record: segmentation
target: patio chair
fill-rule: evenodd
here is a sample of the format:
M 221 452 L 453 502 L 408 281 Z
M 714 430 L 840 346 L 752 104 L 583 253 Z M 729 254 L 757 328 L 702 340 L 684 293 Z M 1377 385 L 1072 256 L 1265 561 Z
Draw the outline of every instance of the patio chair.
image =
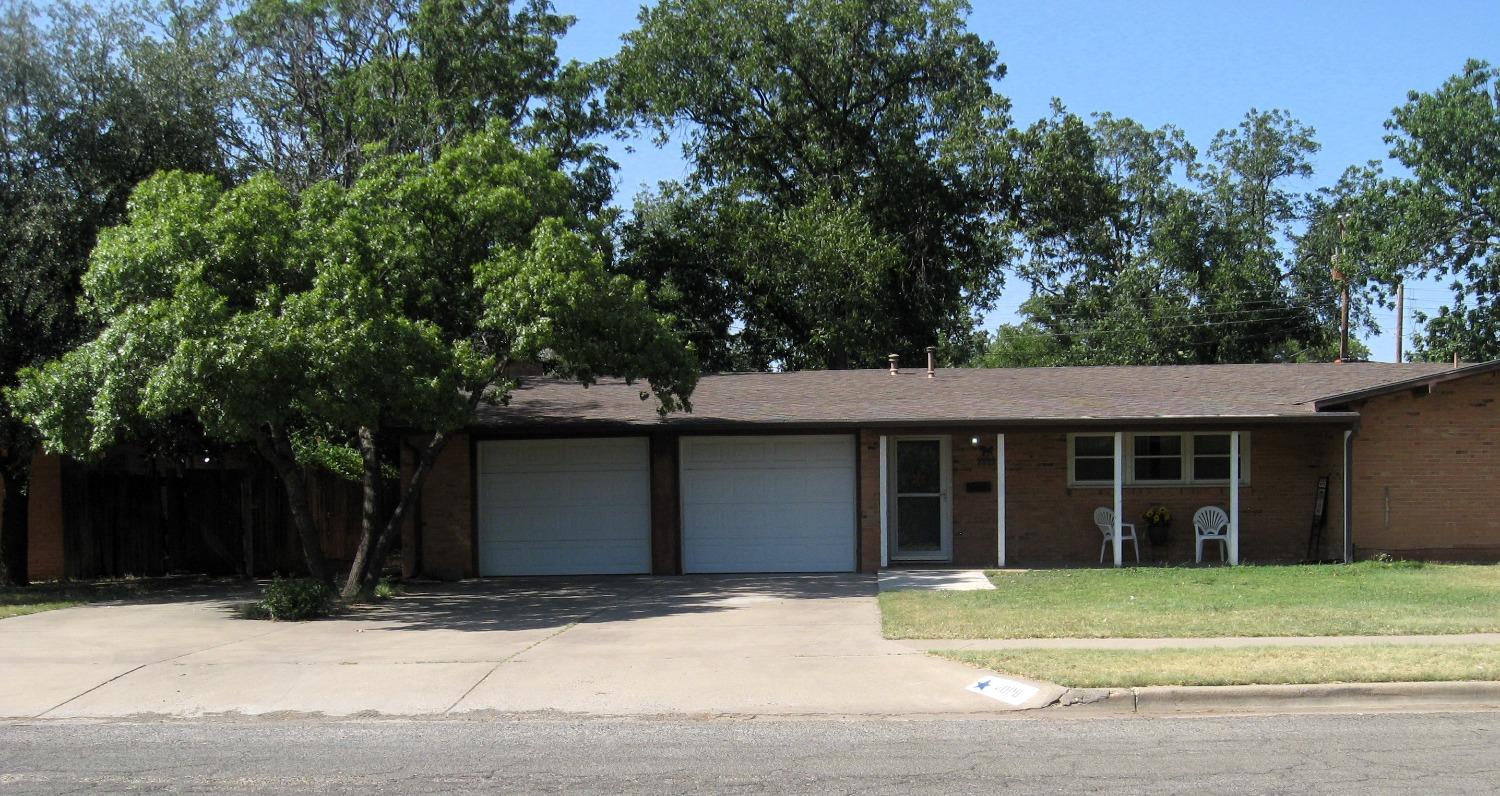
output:
M 1112 509 L 1105 507 L 1098 507 L 1094 513 L 1094 522 L 1103 535 L 1103 542 L 1101 546 L 1100 563 L 1104 561 L 1106 552 L 1112 542 L 1114 531 L 1114 514 Z M 1121 523 L 1121 536 L 1122 542 L 1129 541 L 1134 548 L 1136 563 L 1140 563 L 1138 541 L 1133 523 Z
M 1229 518 L 1224 510 L 1216 506 L 1206 506 L 1197 510 L 1193 516 L 1196 541 L 1196 562 L 1201 564 L 1203 557 L 1203 549 L 1205 542 L 1217 541 L 1221 543 L 1221 562 L 1227 560 L 1227 551 Z

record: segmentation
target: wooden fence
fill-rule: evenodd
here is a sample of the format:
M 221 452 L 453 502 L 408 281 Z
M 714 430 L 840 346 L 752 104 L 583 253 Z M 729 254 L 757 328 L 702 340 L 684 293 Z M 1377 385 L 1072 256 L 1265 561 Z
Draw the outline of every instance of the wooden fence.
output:
M 305 570 L 299 541 L 291 522 L 281 483 L 268 468 L 252 462 L 236 465 L 173 470 L 139 464 L 68 462 L 63 471 L 65 566 L 68 577 L 85 578 L 179 574 L 243 575 L 298 574 Z M 325 555 L 335 560 L 352 558 L 358 535 L 360 503 L 359 486 L 326 474 L 309 475 L 309 490 L 315 518 L 322 532 Z

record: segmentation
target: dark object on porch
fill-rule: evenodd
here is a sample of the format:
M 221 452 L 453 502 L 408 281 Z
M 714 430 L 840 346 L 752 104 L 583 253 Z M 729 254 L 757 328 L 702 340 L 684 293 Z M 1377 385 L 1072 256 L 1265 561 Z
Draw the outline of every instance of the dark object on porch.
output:
M 992 491 L 992 483 L 989 481 L 973 481 L 965 483 L 965 493 L 987 493 Z
M 1147 527 L 1147 535 L 1151 545 L 1155 547 L 1164 547 L 1170 543 L 1170 531 L 1172 519 L 1171 512 L 1164 506 L 1157 504 L 1147 509 L 1143 517 Z
M 1319 477 L 1317 488 L 1306 559 L 1310 563 L 1318 563 L 1322 562 L 1320 554 L 1322 550 L 1323 536 L 1327 521 L 1326 511 L 1330 478 L 1327 474 Z

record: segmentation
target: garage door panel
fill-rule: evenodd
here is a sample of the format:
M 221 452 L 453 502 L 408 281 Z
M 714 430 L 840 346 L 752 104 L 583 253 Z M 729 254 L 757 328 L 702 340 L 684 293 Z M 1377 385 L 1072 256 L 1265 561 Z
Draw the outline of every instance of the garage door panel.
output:
M 588 573 L 577 573 L 577 563 L 574 559 L 556 556 L 551 550 L 524 543 L 486 543 L 481 546 L 481 560 L 505 561 L 504 571 L 495 574 L 517 575 L 636 574 L 640 574 L 638 548 L 633 544 L 599 547 L 590 552 L 588 561 L 590 569 Z
M 642 438 L 620 438 L 616 439 L 554 439 L 520 440 L 481 443 L 480 473 L 517 473 L 524 474 L 561 473 L 581 473 L 605 471 L 633 470 L 638 467 L 641 449 L 645 442 Z
M 648 444 L 644 438 L 527 440 L 480 443 L 478 488 L 480 573 L 486 575 L 634 574 L 650 571 L 650 488 Z
M 855 444 L 851 435 L 694 438 L 682 439 L 683 567 L 686 572 L 744 572 L 851 571 L 855 564 Z

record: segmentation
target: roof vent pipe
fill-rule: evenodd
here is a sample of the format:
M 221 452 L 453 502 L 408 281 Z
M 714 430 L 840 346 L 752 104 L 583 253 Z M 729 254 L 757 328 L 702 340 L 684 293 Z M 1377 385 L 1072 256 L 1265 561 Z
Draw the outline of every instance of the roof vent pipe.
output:
M 927 378 L 934 378 L 935 374 L 935 358 L 936 346 L 929 346 L 925 348 L 927 356 Z
M 889 371 L 890 375 L 897 375 L 899 372 L 899 355 L 894 353 L 888 355 L 889 365 Z

